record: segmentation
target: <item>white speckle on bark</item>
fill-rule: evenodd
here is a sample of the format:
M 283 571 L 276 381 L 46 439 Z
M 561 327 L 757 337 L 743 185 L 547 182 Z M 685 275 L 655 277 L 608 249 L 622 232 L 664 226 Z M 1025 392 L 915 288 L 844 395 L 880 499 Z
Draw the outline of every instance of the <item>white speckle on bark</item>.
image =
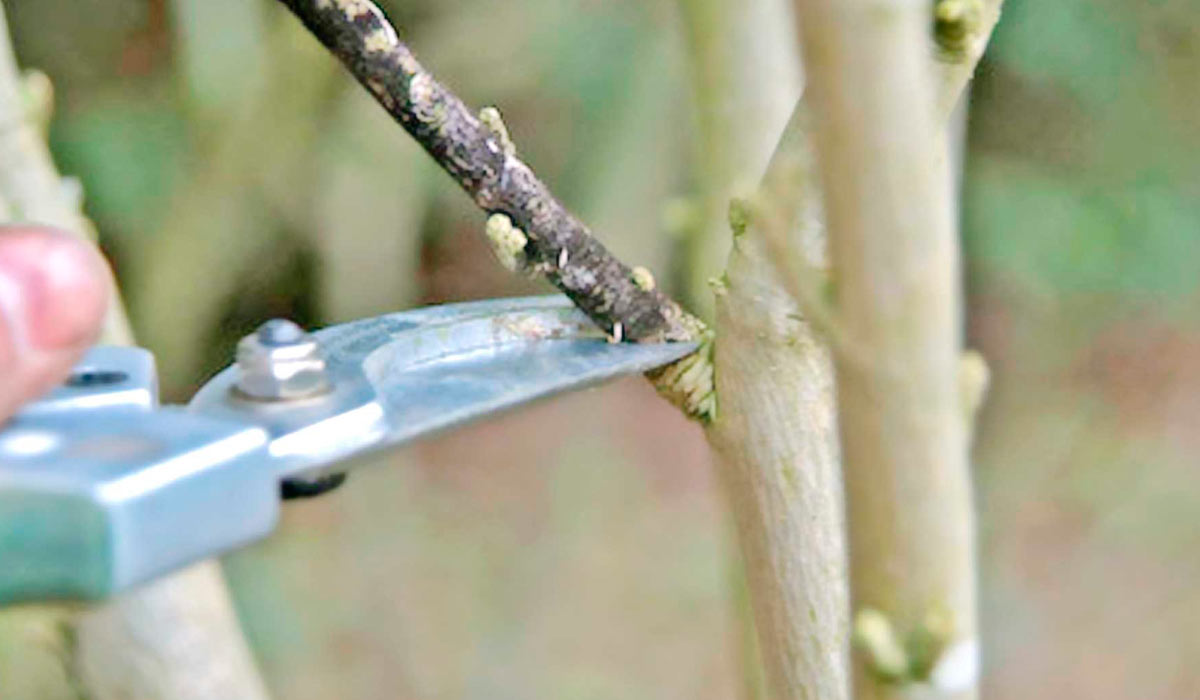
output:
M 411 80 L 409 86 L 409 97 L 411 102 L 423 109 L 433 93 L 432 79 L 426 74 L 422 73 L 417 73 Z
M 384 25 L 368 34 L 364 40 L 364 47 L 367 52 L 381 52 L 389 50 L 396 46 L 398 42 L 398 38 L 393 29 L 389 24 Z
M 632 269 L 631 274 L 632 280 L 637 287 L 644 291 L 650 291 L 656 288 L 656 283 L 652 273 L 646 267 L 638 266 Z
M 352 20 L 364 14 L 375 13 L 381 15 L 380 10 L 367 0 L 333 0 L 345 16 Z M 382 16 L 378 17 L 382 20 Z

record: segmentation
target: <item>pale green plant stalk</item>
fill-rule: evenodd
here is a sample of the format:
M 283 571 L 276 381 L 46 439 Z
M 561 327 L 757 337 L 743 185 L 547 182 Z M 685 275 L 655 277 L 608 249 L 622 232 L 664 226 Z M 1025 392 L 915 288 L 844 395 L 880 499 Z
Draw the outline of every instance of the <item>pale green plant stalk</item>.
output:
M 719 456 L 718 467 L 738 528 L 770 698 L 840 700 L 848 698 L 847 657 L 847 603 L 841 477 L 836 431 L 833 375 L 828 348 L 801 316 L 801 307 L 780 282 L 766 242 L 766 229 L 758 221 L 738 222 L 725 275 L 715 285 L 717 307 L 716 380 L 721 410 L 706 435 Z M 777 217 L 796 251 L 810 261 L 824 259 L 816 181 L 796 179 L 810 168 L 801 107 L 797 108 L 764 178 L 762 189 L 788 210 Z
M 713 295 L 711 283 L 731 255 L 727 211 L 730 199 L 759 180 L 784 124 L 801 91 L 802 76 L 797 39 L 792 29 L 791 7 L 787 0 L 748 0 L 739 3 L 722 0 L 681 0 L 678 4 L 690 53 L 694 119 L 697 134 L 694 143 L 697 195 L 691 208 L 700 214 L 684 232 L 681 248 L 685 300 L 699 309 L 699 313 L 736 332 L 721 295 Z M 755 620 L 747 563 L 761 561 L 754 553 L 731 557 L 732 614 L 738 622 L 732 642 L 742 647 L 743 692 L 747 700 L 770 697 Z M 734 513 L 738 517 L 744 507 L 739 460 L 724 457 L 714 461 Z M 746 531 L 744 518 L 738 518 L 739 547 L 745 549 L 758 539 Z M 718 412 L 718 422 L 710 432 L 710 437 L 724 435 Z M 730 407 L 736 412 L 742 408 L 741 398 L 734 396 Z M 719 345 L 715 361 L 726 358 Z
M 836 352 L 838 419 L 844 461 L 850 560 L 851 602 L 858 645 L 852 674 L 855 698 L 903 698 L 917 692 L 932 698 L 970 698 L 976 696 L 979 670 L 973 513 L 967 460 L 968 428 L 960 387 L 962 303 L 945 128 L 947 110 L 987 39 L 982 2 L 968 25 L 937 36 L 942 49 L 952 43 L 960 69 L 930 71 L 930 6 L 901 0 L 796 0 L 811 93 L 835 280 L 837 334 L 854 352 Z
M 694 307 L 703 319 L 712 319 L 714 310 L 709 280 L 722 270 L 730 250 L 725 211 L 731 198 L 756 184 L 791 110 L 802 89 L 802 69 L 788 0 L 681 0 L 678 4 L 689 52 L 696 135 L 694 151 L 696 196 L 689 206 L 697 215 L 682 232 L 681 250 L 685 301 Z
M 716 379 L 722 411 L 707 432 L 720 457 L 720 467 L 739 527 L 764 660 L 773 699 L 839 699 L 850 695 L 848 597 L 843 521 L 841 471 L 834 392 L 834 371 L 827 339 L 844 335 L 822 290 L 828 265 L 821 193 L 807 99 L 797 105 L 758 191 L 733 211 L 734 247 L 725 276 L 717 283 Z M 936 118 L 945 122 L 969 79 L 998 15 L 999 2 L 986 2 L 978 22 L 965 35 L 971 50 L 940 58 L 935 64 Z M 842 337 L 843 350 L 854 350 Z

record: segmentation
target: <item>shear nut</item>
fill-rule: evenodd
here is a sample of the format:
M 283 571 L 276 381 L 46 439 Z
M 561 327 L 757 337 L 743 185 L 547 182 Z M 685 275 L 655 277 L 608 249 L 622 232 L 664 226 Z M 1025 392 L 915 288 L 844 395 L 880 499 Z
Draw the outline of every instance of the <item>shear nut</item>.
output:
M 331 387 L 323 354 L 317 340 L 291 321 L 275 319 L 265 323 L 254 333 L 243 338 L 238 344 L 236 358 L 238 373 L 236 388 L 239 394 L 252 399 L 264 401 L 284 401 L 314 397 L 327 392 Z

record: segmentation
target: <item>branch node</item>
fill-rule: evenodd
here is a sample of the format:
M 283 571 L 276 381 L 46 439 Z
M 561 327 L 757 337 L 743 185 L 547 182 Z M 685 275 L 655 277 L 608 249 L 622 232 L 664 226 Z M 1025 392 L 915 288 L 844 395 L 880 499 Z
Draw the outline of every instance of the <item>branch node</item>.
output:
M 979 661 L 978 642 L 973 637 L 955 641 L 956 627 L 952 614 L 942 607 L 931 609 L 903 641 L 888 615 L 874 608 L 863 608 L 855 617 L 853 639 L 855 646 L 862 652 L 871 674 L 881 682 L 894 685 L 917 684 L 929 684 L 940 690 L 948 691 L 971 687 L 977 681 Z
M 908 654 L 900 640 L 894 627 L 888 617 L 881 611 L 871 608 L 864 608 L 855 616 L 853 632 L 853 642 L 863 653 L 870 670 L 875 677 L 884 682 L 900 683 L 910 679 L 910 663 Z
M 511 139 L 509 132 L 498 108 L 494 106 L 488 106 L 481 109 L 478 114 L 478 119 L 490 133 L 498 145 L 501 152 L 507 157 L 513 157 L 516 153 L 515 145 Z
M 906 648 L 909 659 L 909 676 L 912 681 L 927 682 L 935 666 L 939 663 L 956 632 L 956 626 L 951 612 L 942 606 L 935 606 L 929 610 L 911 632 L 906 641 Z
M 723 273 L 722 275 L 708 278 L 707 283 L 715 297 L 721 298 L 729 293 L 729 282 L 727 274 Z
M 714 333 L 701 325 L 695 332 L 702 342 L 697 351 L 671 365 L 646 374 L 662 396 L 685 412 L 687 416 L 707 425 L 716 419 L 718 410 L 713 359 L 714 347 Z
M 984 6 L 982 0 L 937 0 L 934 7 L 934 21 L 933 34 L 942 59 L 956 62 L 966 59 L 973 42 L 982 32 L 984 27 Z
M 753 217 L 752 212 L 753 205 L 749 200 L 739 197 L 735 197 L 730 200 L 727 213 L 728 221 L 733 237 L 736 239 L 742 236 L 745 232 Z
M 511 219 L 503 213 L 494 213 L 487 220 L 485 230 L 487 238 L 491 246 L 493 253 L 500 264 L 511 272 L 516 272 L 525 268 L 527 260 L 525 253 L 528 238 L 522 230 L 514 226 Z
M 654 277 L 650 270 L 642 266 L 635 266 L 631 271 L 631 279 L 638 288 L 644 291 L 653 291 L 657 285 Z

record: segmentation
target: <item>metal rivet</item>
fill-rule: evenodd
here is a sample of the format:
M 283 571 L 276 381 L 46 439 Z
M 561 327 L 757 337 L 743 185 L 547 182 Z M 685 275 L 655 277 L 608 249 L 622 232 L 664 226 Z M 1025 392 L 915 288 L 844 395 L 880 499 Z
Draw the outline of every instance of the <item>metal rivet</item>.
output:
M 85 368 L 73 371 L 64 383 L 68 386 L 74 388 L 93 388 L 118 384 L 129 379 L 128 373 L 118 370 L 110 370 Z
M 260 326 L 256 332 L 257 339 L 265 345 L 276 346 L 282 346 L 301 342 L 305 339 L 306 333 L 300 326 L 286 319 L 271 319 Z
M 254 333 L 243 338 L 238 344 L 237 359 L 238 376 L 236 390 L 241 396 L 264 401 L 284 401 L 315 397 L 328 392 L 331 387 L 324 358 L 317 340 L 294 323 L 283 319 L 273 319 L 261 325 Z

